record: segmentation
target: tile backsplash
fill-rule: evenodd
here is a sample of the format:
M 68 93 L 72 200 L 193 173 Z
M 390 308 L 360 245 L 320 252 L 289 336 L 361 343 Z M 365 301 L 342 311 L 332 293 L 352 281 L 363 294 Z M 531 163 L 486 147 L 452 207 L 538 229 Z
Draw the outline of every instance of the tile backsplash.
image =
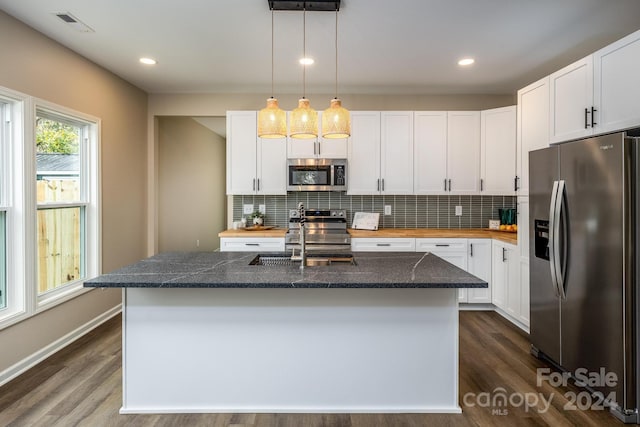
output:
M 286 195 L 270 196 L 255 195 L 243 196 L 233 196 L 233 221 L 242 218 L 243 204 L 253 204 L 256 210 L 261 203 L 266 205 L 265 225 L 283 227 L 288 227 L 288 213 L 290 209 L 295 209 L 301 200 L 307 209 L 322 208 L 347 210 L 348 223 L 350 227 L 355 212 L 380 212 L 379 226 L 383 228 L 487 228 L 489 219 L 498 219 L 498 208 L 516 208 L 516 196 L 467 196 L 381 195 L 353 196 L 338 192 L 291 192 Z M 392 215 L 384 216 L 384 205 L 391 205 Z M 462 216 L 455 216 L 455 206 L 462 206 Z

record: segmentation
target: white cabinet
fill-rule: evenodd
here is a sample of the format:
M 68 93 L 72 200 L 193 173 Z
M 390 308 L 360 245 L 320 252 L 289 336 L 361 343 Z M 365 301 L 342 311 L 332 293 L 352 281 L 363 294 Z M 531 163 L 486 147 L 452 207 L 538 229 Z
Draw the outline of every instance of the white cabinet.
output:
M 495 306 L 503 310 L 515 319 L 518 319 L 521 311 L 521 296 L 519 267 L 520 259 L 517 246 L 500 241 L 494 240 L 492 244 L 492 301 Z
M 227 116 L 227 194 L 234 194 L 238 195 L 247 194 L 286 194 L 286 139 L 263 139 L 257 137 L 257 111 L 228 111 Z
M 640 30 L 598 51 L 593 55 L 594 77 L 594 104 L 597 111 L 594 118 L 595 123 L 594 132 L 603 133 L 640 126 L 640 76 L 639 72 L 640 66 Z
M 414 116 L 414 194 L 446 194 L 447 190 L 446 184 L 447 174 L 447 111 L 415 111 Z
M 244 238 L 229 237 L 220 239 L 220 251 L 249 252 L 262 251 L 277 252 L 281 252 L 285 250 L 285 238 L 279 238 L 266 237 L 258 238 Z
M 637 71 L 640 64 L 640 31 L 637 31 L 587 57 L 568 66 L 550 76 L 551 89 L 550 110 L 551 142 L 553 143 L 640 126 L 640 109 L 637 105 L 640 94 L 640 79 Z
M 480 111 L 419 111 L 415 113 L 414 138 L 414 182 L 415 194 L 478 194 L 480 189 Z
M 518 182 L 518 195 L 528 195 L 529 179 L 529 152 L 549 146 L 549 76 L 537 81 L 518 91 L 517 120 L 517 137 L 516 162 Z
M 467 239 L 461 238 L 416 238 L 416 252 L 429 252 L 468 272 L 467 245 Z M 458 302 L 468 302 L 468 289 L 458 289 Z
M 347 170 L 348 178 L 348 194 L 364 195 L 365 194 L 379 194 L 380 160 L 380 112 L 376 111 L 351 111 L 351 135 L 348 146 L 348 166 Z
M 479 193 L 480 171 L 480 111 L 455 111 L 447 113 L 447 185 L 449 194 L 475 194 Z
M 381 113 L 381 186 L 380 184 L 381 194 L 413 194 L 413 112 L 409 111 L 387 111 Z
M 468 272 L 480 278 L 488 283 L 488 288 L 473 288 L 467 289 L 467 303 L 492 303 L 491 293 L 492 273 L 492 239 L 468 239 Z
M 355 252 L 416 252 L 416 238 L 351 238 L 351 249 Z
M 348 138 L 328 139 L 322 138 L 322 112 L 318 112 L 318 138 L 310 139 L 300 139 L 288 138 L 287 143 L 287 157 L 293 159 L 308 158 L 346 159 L 348 155 L 347 148 Z
M 593 85 L 593 65 L 592 56 L 590 55 L 550 75 L 550 143 L 556 143 L 576 139 L 591 135 L 592 131 Z
M 364 195 L 371 194 L 413 194 L 413 111 L 387 111 L 385 112 L 352 112 L 352 134 L 348 148 L 348 194 Z
M 518 219 L 517 217 L 518 231 L 518 244 L 520 259 L 520 304 L 519 319 L 525 326 L 529 326 L 530 301 L 529 286 L 530 281 L 529 274 L 530 229 L 529 224 L 529 197 L 518 197 L 517 205 Z
M 480 184 L 480 190 L 482 195 L 514 195 L 516 190 L 516 106 L 511 106 L 481 111 L 481 144 L 480 159 L 481 163 Z

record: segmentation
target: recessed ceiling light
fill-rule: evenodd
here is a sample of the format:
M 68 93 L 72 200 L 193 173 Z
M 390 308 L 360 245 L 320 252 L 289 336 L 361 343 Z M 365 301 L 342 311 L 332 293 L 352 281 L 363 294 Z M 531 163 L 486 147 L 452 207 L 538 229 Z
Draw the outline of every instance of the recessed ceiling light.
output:
M 301 58 L 299 61 L 300 64 L 305 65 L 311 65 L 314 63 L 314 59 L 310 58 Z
M 463 66 L 467 66 L 472 64 L 476 61 L 472 58 L 464 58 L 458 61 L 458 65 Z
M 145 57 L 143 57 L 139 59 L 139 62 L 146 65 L 153 65 L 157 64 L 157 61 L 151 58 Z

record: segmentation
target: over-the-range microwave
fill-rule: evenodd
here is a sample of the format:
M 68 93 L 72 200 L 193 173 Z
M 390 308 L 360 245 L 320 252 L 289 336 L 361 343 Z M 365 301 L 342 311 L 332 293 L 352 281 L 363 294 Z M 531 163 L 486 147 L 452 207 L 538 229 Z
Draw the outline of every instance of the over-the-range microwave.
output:
M 347 159 L 289 159 L 287 163 L 287 191 L 347 191 L 346 173 Z

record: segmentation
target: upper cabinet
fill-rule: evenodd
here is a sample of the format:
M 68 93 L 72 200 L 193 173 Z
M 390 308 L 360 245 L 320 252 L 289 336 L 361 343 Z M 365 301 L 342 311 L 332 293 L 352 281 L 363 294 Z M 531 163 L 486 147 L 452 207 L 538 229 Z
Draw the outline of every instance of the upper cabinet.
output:
M 481 146 L 480 158 L 481 162 L 480 185 L 481 195 L 514 195 L 517 189 L 516 168 L 516 106 L 505 107 L 481 111 Z
M 227 111 L 227 194 L 269 194 L 273 195 L 286 194 L 286 139 L 265 139 L 257 137 L 257 111 Z
M 596 110 L 594 132 L 601 133 L 610 132 L 640 126 L 640 30 L 598 51 L 593 55 L 594 75 L 594 102 Z
M 595 111 L 593 103 L 593 66 L 592 57 L 588 56 L 550 75 L 550 139 L 552 143 L 560 142 L 584 137 L 592 134 L 592 115 Z
M 447 172 L 447 111 L 415 111 L 414 116 L 414 189 L 416 194 L 446 194 L 447 190 L 446 184 Z
M 529 167 L 529 152 L 549 146 L 549 76 L 537 81 L 518 91 L 517 122 L 516 167 L 516 174 L 518 178 L 518 194 L 524 196 L 528 195 Z
M 413 111 L 387 111 L 383 112 L 363 111 L 353 111 L 351 115 L 352 136 L 348 145 L 348 193 L 361 195 L 372 194 L 413 194 Z
M 287 157 L 291 159 L 310 158 L 345 159 L 348 157 L 348 148 L 347 150 L 348 138 L 328 139 L 322 137 L 322 112 L 318 112 L 318 137 L 313 139 L 301 139 L 287 138 Z
M 640 94 L 640 79 L 637 70 L 640 65 L 640 30 L 589 56 L 558 71 L 550 76 L 550 142 L 556 143 L 598 134 L 640 126 L 640 110 L 637 106 L 637 101 Z
M 447 184 L 448 194 L 478 194 L 480 189 L 480 111 L 454 111 L 447 114 Z
M 415 113 L 414 139 L 414 180 L 415 194 L 478 194 L 480 187 L 480 111 L 420 111 Z

